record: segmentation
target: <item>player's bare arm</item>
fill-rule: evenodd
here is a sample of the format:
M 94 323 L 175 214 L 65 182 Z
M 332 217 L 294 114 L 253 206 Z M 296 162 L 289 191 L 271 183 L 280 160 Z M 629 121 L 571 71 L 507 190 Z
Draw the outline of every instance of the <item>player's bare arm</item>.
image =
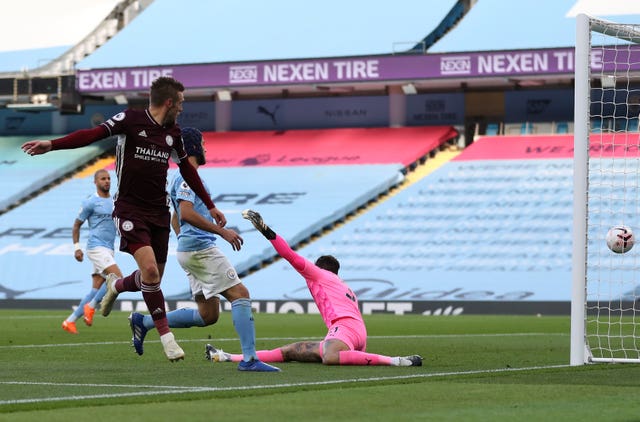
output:
M 239 251 L 243 243 L 242 237 L 236 232 L 230 229 L 226 229 L 218 224 L 214 224 L 205 218 L 196 211 L 195 210 L 192 203 L 188 201 L 180 201 L 179 203 L 181 219 L 198 228 L 218 235 L 222 237 L 231 244 L 234 250 Z
M 79 243 L 80 232 L 80 228 L 83 222 L 77 219 L 74 222 L 72 229 L 72 240 L 75 246 L 74 257 L 79 262 L 83 262 L 83 251 L 77 246 Z
M 219 226 L 224 227 L 226 224 L 226 218 L 222 212 L 216 208 L 203 185 L 200 177 L 197 172 L 196 167 L 188 160 L 182 159 L 178 164 L 180 172 L 184 179 L 194 192 L 204 203 L 209 211 L 210 214 Z
M 214 219 L 220 227 L 224 227 L 226 224 L 226 218 L 222 212 L 218 209 L 216 208 L 212 208 L 208 210 L 210 214 Z

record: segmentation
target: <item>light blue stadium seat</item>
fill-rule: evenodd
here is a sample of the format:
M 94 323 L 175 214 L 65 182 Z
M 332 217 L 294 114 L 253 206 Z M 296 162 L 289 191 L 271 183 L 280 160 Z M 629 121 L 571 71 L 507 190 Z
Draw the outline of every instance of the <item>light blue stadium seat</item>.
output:
M 636 118 L 632 118 L 628 120 L 627 119 L 627 124 L 626 131 L 629 132 L 637 132 L 639 127 L 639 120 L 636 116 Z
M 499 133 L 499 124 L 495 123 L 489 123 L 487 126 L 486 131 L 486 135 L 492 136 L 494 135 L 498 135 Z
M 567 134 L 569 131 L 568 126 L 568 122 L 558 122 L 556 125 L 556 133 L 559 134 Z

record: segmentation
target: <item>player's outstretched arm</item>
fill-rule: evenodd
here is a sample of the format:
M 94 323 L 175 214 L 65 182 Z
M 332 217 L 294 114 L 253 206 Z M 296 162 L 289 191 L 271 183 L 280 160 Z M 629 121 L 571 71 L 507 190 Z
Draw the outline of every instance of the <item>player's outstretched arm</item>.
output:
M 307 260 L 295 252 L 282 237 L 277 235 L 270 227 L 265 224 L 260 214 L 253 210 L 247 209 L 242 212 L 243 217 L 251 222 L 257 230 L 261 232 L 272 244 L 280 256 L 281 256 L 286 260 L 298 271 L 303 271 L 307 264 Z
M 32 156 L 35 155 L 39 155 L 44 154 L 52 150 L 52 145 L 51 141 L 45 140 L 35 140 L 29 141 L 24 143 L 21 148 L 24 152 Z
M 260 214 L 254 210 L 249 209 L 242 211 L 242 217 L 250 221 L 257 230 L 265 236 L 268 240 L 272 240 L 276 238 L 276 233 L 268 226 L 264 222 Z
M 109 131 L 102 125 L 89 129 L 83 129 L 75 131 L 63 137 L 52 140 L 39 140 L 29 141 L 23 144 L 21 148 L 26 153 L 30 155 L 39 155 L 54 150 L 72 149 L 82 147 L 109 136 Z

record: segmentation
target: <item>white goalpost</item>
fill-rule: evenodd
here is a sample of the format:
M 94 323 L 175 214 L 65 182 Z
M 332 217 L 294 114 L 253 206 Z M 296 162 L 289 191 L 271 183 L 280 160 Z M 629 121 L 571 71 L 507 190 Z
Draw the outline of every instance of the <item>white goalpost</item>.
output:
M 578 14 L 576 30 L 575 72 L 574 179 L 571 327 L 570 365 L 579 365 L 594 362 L 629 362 L 640 363 L 640 243 L 625 253 L 613 253 L 606 245 L 605 237 L 610 227 L 624 225 L 634 230 L 637 239 L 640 234 L 640 135 L 638 131 L 638 116 L 640 112 L 640 25 L 621 24 L 609 22 Z

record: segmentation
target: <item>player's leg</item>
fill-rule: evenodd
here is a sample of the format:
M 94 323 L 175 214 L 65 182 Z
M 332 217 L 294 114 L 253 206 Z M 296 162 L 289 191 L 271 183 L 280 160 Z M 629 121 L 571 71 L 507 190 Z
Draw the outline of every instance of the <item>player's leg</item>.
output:
M 74 311 L 63 321 L 62 325 L 62 329 L 70 333 L 74 334 L 78 334 L 76 323 L 75 323 L 77 319 L 83 316 L 84 312 L 85 304 L 89 303 L 96 293 L 98 289 L 92 286 L 91 290 L 83 297 L 78 305 Z M 87 325 L 91 325 L 89 322 Z M 94 274 L 92 277 L 96 276 Z
M 422 366 L 422 357 L 418 355 L 414 355 L 403 357 L 393 357 L 353 350 L 348 350 L 344 351 L 340 351 L 338 363 L 328 363 L 328 364 L 351 365 L 391 366 Z
M 92 326 L 93 322 L 93 317 L 95 313 L 95 304 L 97 303 L 96 298 L 101 295 L 106 290 L 101 287 L 104 283 L 104 279 L 99 273 L 93 273 L 92 276 L 92 296 L 89 298 L 88 296 L 84 299 L 90 299 L 85 303 L 83 305 L 81 301 L 83 312 L 83 320 L 87 326 Z
M 114 222 L 120 235 L 120 251 L 128 253 L 135 257 L 136 252 L 141 249 L 146 248 L 153 258 L 152 264 L 157 274 L 157 266 L 151 245 L 152 243 L 151 230 L 145 221 L 140 220 L 130 215 L 123 214 L 114 216 Z M 105 317 L 109 315 L 119 293 L 126 291 L 141 291 L 142 269 L 137 259 L 138 268 L 126 277 L 122 277 L 122 274 L 108 273 L 106 277 L 106 291 L 100 305 L 102 315 Z
M 323 364 L 330 365 L 391 365 L 391 358 L 385 356 L 366 353 L 366 329 L 361 321 L 349 318 L 344 318 L 339 320 L 330 327 L 326 336 L 320 347 L 320 352 Z
M 170 230 L 170 213 L 150 220 L 141 222 L 140 226 L 134 235 L 141 243 L 129 246 L 140 271 L 139 275 L 140 289 L 144 300 L 154 322 L 154 326 L 157 330 L 166 356 L 172 362 L 184 358 L 184 351 L 177 343 L 173 334 L 170 329 L 166 315 L 165 302 L 161 286 L 161 282 L 168 253 L 168 246 Z M 137 248 L 141 244 L 145 246 Z M 138 249 L 133 251 L 134 247 Z
M 115 262 L 113 249 L 102 247 L 96 247 L 87 251 L 87 255 L 93 265 L 94 272 L 92 276 L 93 280 L 93 286 L 97 291 L 93 298 L 88 303 L 84 305 L 84 320 L 87 325 L 92 325 L 96 307 L 102 300 L 107 290 L 107 283 L 105 283 L 105 278 L 107 274 L 114 274 L 118 277 L 122 277 L 121 271 Z
M 275 353 L 275 351 L 279 351 L 284 361 L 311 362 L 320 363 L 322 360 L 320 353 L 320 342 L 310 341 L 303 341 L 286 345 L 272 351 L 267 351 L 270 353 Z
M 366 352 L 366 328 L 362 322 L 351 318 L 345 318 L 338 321 L 330 327 L 329 332 L 322 343 L 320 352 L 324 364 L 329 365 L 344 365 L 399 366 L 421 366 L 422 362 L 422 358 L 416 355 L 408 357 L 393 357 Z
M 238 370 L 245 371 L 270 372 L 280 371 L 279 368 L 264 363 L 258 356 L 256 352 L 255 341 L 255 330 L 254 319 L 252 313 L 251 302 L 248 291 L 242 283 L 238 283 L 222 292 L 222 295 L 231 302 L 232 310 L 232 318 L 234 327 L 240 340 L 243 359 L 238 363 Z
M 196 295 L 196 301 L 198 304 L 198 309 L 183 308 L 168 312 L 166 316 L 170 328 L 177 328 L 202 327 L 213 324 L 204 320 L 200 314 L 212 314 L 215 307 L 219 312 L 219 299 L 215 297 L 208 300 L 201 295 Z M 129 322 L 132 333 L 132 344 L 137 354 L 141 356 L 144 352 L 143 343 L 148 331 L 156 327 L 153 318 L 149 315 L 144 315 L 138 312 L 134 312 L 129 315 Z M 206 311 L 202 311 L 205 306 Z
M 270 363 L 277 362 L 286 362 L 290 361 L 305 362 L 322 362 L 319 352 L 319 348 L 320 342 L 315 342 L 303 341 L 282 346 L 278 348 L 269 350 L 256 350 L 256 356 L 261 361 Z M 212 360 L 216 362 L 228 361 L 239 362 L 244 358 L 244 354 L 233 354 L 224 352 L 222 349 L 217 349 L 211 345 L 207 345 L 206 350 L 207 354 L 206 356 L 208 360 Z
M 96 286 L 94 282 L 94 287 L 98 287 L 98 291 L 92 300 L 88 305 L 94 309 L 94 311 L 97 306 L 102 300 L 106 292 L 107 286 L 105 282 L 107 274 L 115 274 L 118 278 L 122 278 L 122 273 L 115 261 L 111 261 L 113 262 L 108 265 L 102 270 L 100 272 L 102 276 L 98 281 L 98 286 Z M 113 251 L 111 251 L 111 256 L 113 256 Z M 85 313 L 86 315 L 86 308 Z
M 177 344 L 170 330 L 164 305 L 164 298 L 160 289 L 159 281 L 164 268 L 164 264 L 156 264 L 154 250 L 149 246 L 144 246 L 137 249 L 133 254 L 140 270 L 131 275 L 117 280 L 113 286 L 120 292 L 132 288 L 130 283 L 139 284 L 146 304 L 152 315 L 145 316 L 134 312 L 128 317 L 132 334 L 132 344 L 135 350 L 139 355 L 143 355 L 143 342 L 148 330 L 155 327 L 158 331 L 165 353 L 170 360 L 177 360 L 184 357 L 184 352 Z M 156 283 L 145 283 L 145 277 Z M 157 303 L 158 297 L 162 298 L 162 304 Z

